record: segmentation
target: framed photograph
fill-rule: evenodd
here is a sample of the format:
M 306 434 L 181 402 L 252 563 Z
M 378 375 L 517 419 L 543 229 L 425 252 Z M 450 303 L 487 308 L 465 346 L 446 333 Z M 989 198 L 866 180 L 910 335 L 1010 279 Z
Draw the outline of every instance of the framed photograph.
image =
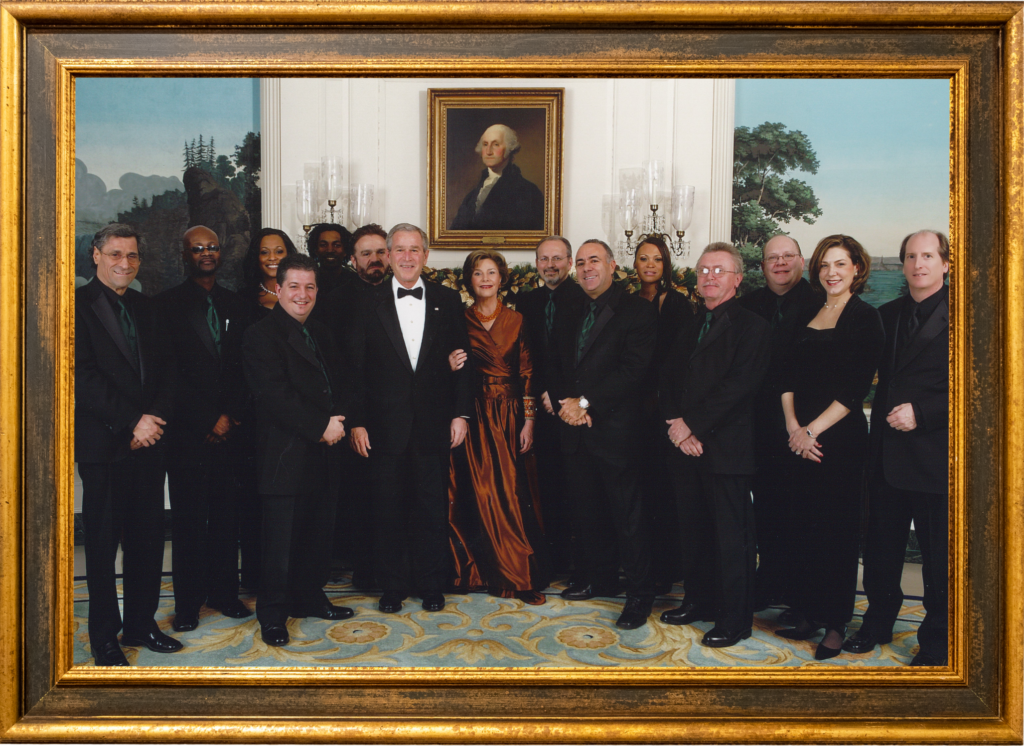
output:
M 428 234 L 431 248 L 471 249 L 486 246 L 505 248 L 533 248 L 542 237 L 561 233 L 561 200 L 563 116 L 564 88 L 496 89 L 429 89 L 428 94 Z
M 1020 3 L 540 3 L 490 2 L 246 3 L 54 3 L 19 0 L 0 3 L 0 648 L 0 737 L 5 742 L 499 742 L 652 742 L 1020 743 L 1024 734 L 1022 706 L 1024 658 L 1024 499 L 1024 354 L 1024 12 Z M 499 80 L 506 76 L 548 78 L 929 77 L 948 81 L 950 94 L 950 647 L 948 666 L 928 669 L 814 666 L 608 668 L 96 668 L 73 664 L 74 160 L 75 82 L 86 76 L 435 77 Z M 435 180 L 429 194 L 432 239 L 450 231 Z M 550 187 L 552 214 L 558 211 L 557 169 Z M 489 233 L 465 230 L 470 249 Z M 388 116 L 423 116 L 422 111 L 387 111 Z

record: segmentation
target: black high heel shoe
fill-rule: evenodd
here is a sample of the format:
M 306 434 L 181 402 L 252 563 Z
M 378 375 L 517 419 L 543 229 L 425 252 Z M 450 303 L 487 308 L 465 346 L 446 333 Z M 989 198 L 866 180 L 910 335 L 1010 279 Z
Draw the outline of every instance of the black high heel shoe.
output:
M 838 656 L 842 651 L 842 645 L 846 635 L 846 628 L 845 625 L 837 629 L 827 628 L 823 639 L 818 645 L 815 652 L 815 660 L 825 660 Z M 839 641 L 837 647 L 831 647 L 824 644 L 832 632 L 836 632 Z
M 824 629 L 824 625 L 804 620 L 796 627 L 788 629 L 780 629 L 775 631 L 776 635 L 789 640 L 800 641 L 807 640 L 816 635 L 820 630 Z

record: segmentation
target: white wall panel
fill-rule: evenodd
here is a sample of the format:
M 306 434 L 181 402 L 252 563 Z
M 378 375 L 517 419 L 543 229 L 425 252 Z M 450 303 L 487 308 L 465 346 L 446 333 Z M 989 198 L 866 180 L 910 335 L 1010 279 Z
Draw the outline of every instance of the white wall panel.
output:
M 264 215 L 276 217 L 291 235 L 301 234 L 294 210 L 294 183 L 302 176 L 304 161 L 318 161 L 323 154 L 344 156 L 349 184 L 370 182 L 375 186 L 375 220 L 385 227 L 405 221 L 427 227 L 427 88 L 565 87 L 565 144 L 563 158 L 563 233 L 575 246 L 589 237 L 607 238 L 601 225 L 602 196 L 618 191 L 618 171 L 650 159 L 664 160 L 676 182 L 696 186 L 694 219 L 688 234 L 697 250 L 728 227 L 731 174 L 731 136 L 724 127 L 733 120 L 733 88 L 721 81 L 702 80 L 512 79 L 367 79 L 286 79 L 279 81 L 278 112 L 263 110 L 264 164 L 275 162 L 267 147 L 279 147 L 277 176 L 264 169 Z M 461 265 L 465 252 L 432 251 L 429 264 L 436 267 Z M 532 261 L 532 251 L 507 252 L 512 264 Z M 714 201 L 727 200 L 714 211 Z

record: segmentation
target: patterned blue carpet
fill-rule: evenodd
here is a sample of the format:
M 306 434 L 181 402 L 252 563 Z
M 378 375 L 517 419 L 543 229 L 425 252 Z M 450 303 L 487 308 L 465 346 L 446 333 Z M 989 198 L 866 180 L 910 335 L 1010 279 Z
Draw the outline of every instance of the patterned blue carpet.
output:
M 409 599 L 399 614 L 381 614 L 377 609 L 378 595 L 356 591 L 345 581 L 326 588 L 332 602 L 355 608 L 355 617 L 340 622 L 309 618 L 289 620 L 290 645 L 279 648 L 264 645 L 255 616 L 242 620 L 229 619 L 204 607 L 197 630 L 176 634 L 171 628 L 173 602 L 171 582 L 164 583 L 157 620 L 161 629 L 186 644 L 182 651 L 169 655 L 133 648 L 123 648 L 131 664 L 143 666 L 223 666 L 544 667 L 617 666 L 644 667 L 807 666 L 905 666 L 917 651 L 916 631 L 925 611 L 916 600 L 904 606 L 891 643 L 861 656 L 847 653 L 823 662 L 813 660 L 817 639 L 793 643 L 773 634 L 780 609 L 770 608 L 757 614 L 752 638 L 726 649 L 704 648 L 699 641 L 711 622 L 681 627 L 662 624 L 658 619 L 662 611 L 679 605 L 681 592 L 657 598 L 649 624 L 630 632 L 614 626 L 624 599 L 595 599 L 585 602 L 566 602 L 556 595 L 562 584 L 550 588 L 546 605 L 531 606 L 514 599 L 500 599 L 484 594 L 448 595 L 446 609 L 436 613 L 423 612 L 417 599 Z M 84 580 L 75 580 L 75 664 L 93 665 L 86 628 L 88 601 Z M 860 595 L 851 629 L 858 626 L 867 601 Z M 254 609 L 255 596 L 242 596 L 242 601 Z

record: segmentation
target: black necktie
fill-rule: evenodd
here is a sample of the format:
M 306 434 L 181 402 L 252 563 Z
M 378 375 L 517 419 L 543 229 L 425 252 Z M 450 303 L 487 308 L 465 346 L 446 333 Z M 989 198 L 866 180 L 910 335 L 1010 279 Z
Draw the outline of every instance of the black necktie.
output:
M 208 306 L 206 314 L 206 320 L 216 347 L 218 352 L 221 352 L 221 332 L 219 316 L 213 302 L 212 295 L 208 295 L 207 300 Z
M 709 330 L 713 319 L 713 311 L 707 311 L 705 321 L 700 330 L 698 338 L 698 344 L 700 343 L 706 334 Z
M 545 308 L 545 320 L 547 337 L 550 339 L 552 334 L 554 325 L 556 308 L 554 298 L 554 293 L 549 291 L 548 299 Z
M 412 296 L 421 301 L 423 297 L 423 288 L 419 287 L 412 289 L 408 289 L 399 287 L 397 291 L 397 298 L 400 299 L 407 296 Z
M 597 302 L 592 300 L 589 304 L 587 313 L 582 322 L 578 339 L 577 362 L 578 364 L 584 348 L 586 344 L 587 338 L 595 322 Z
M 911 309 L 905 314 L 901 337 L 898 343 L 898 351 L 902 353 L 912 342 L 918 330 L 920 323 L 918 316 L 920 308 L 919 304 L 914 303 Z
M 138 348 L 136 328 L 132 316 L 123 300 L 119 299 L 118 304 L 120 309 L 119 318 L 122 330 L 132 352 L 137 358 L 138 354 Z
M 321 369 L 323 375 L 327 384 L 327 391 L 329 395 L 332 395 L 329 377 L 322 359 L 319 353 L 314 339 L 305 326 L 303 326 L 302 330 L 305 340 L 306 345 L 311 349 L 316 357 Z

